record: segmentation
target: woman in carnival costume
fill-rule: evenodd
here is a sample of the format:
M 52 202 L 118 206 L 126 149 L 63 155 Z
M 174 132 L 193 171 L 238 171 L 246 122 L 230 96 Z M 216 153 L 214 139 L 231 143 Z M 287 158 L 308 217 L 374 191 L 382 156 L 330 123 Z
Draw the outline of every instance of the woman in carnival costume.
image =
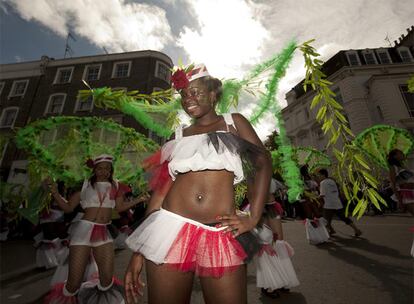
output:
M 68 278 L 66 282 L 54 286 L 46 299 L 45 303 L 123 303 L 122 288 L 118 282 L 114 282 L 113 274 L 114 262 L 114 252 L 113 239 L 108 229 L 113 209 L 122 212 L 141 202 L 142 198 L 124 203 L 122 189 L 113 178 L 113 156 L 104 154 L 88 161 L 88 166 L 93 168 L 93 174 L 89 179 L 84 181 L 81 191 L 75 193 L 67 200 L 60 195 L 55 184 L 49 183 L 53 197 L 63 211 L 67 213 L 73 211 L 80 203 L 85 212 L 81 220 L 73 222 L 69 230 L 70 239 L 69 250 L 69 267 Z M 81 285 L 91 252 L 92 252 L 99 270 L 99 278 L 93 282 L 87 282 Z
M 274 195 L 278 187 L 276 182 L 273 178 L 270 185 L 270 191 L 265 204 L 262 216 L 258 226 L 253 231 L 258 237 L 260 245 L 260 250 L 255 258 L 256 268 L 256 281 L 257 287 L 261 288 L 262 294 L 272 298 L 276 298 L 280 297 L 279 291 L 285 292 L 289 292 L 289 288 L 300 285 L 290 258 L 294 255 L 294 250 L 284 239 L 281 217 L 283 216 L 283 209 L 280 203 L 276 199 Z
M 193 124 L 187 128 L 179 127 L 175 132 L 175 136 L 163 146 L 157 162 L 162 172 L 157 175 L 157 184 L 148 206 L 146 219 L 127 240 L 127 244 L 134 252 L 125 276 L 125 289 L 127 302 L 132 303 L 137 301 L 143 287 L 139 277 L 145 260 L 149 303 L 190 303 L 192 286 L 195 276 L 199 276 L 205 303 L 247 303 L 246 274 L 245 260 L 249 259 L 249 248 L 242 246 L 243 240 L 254 238 L 250 232 L 260 220 L 271 176 L 271 162 L 270 157 L 249 122 L 241 114 L 225 114 L 221 116 L 216 113 L 215 107 L 222 91 L 221 81 L 210 76 L 204 65 L 198 65 L 188 72 L 179 70 L 173 74 L 172 80 L 175 89 L 180 91 L 182 108 L 193 120 Z M 234 201 L 234 185 L 243 180 L 246 176 L 249 186 L 249 200 L 251 204 L 251 216 L 237 216 Z M 251 170 L 244 172 L 242 165 L 248 163 Z M 167 183 L 159 183 L 161 177 L 166 175 Z
M 414 217 L 414 171 L 404 167 L 403 163 L 405 159 L 405 155 L 401 150 L 397 149 L 393 149 L 388 155 L 389 172 L 389 176 L 394 196 L 397 200 L 400 206 L 406 208 Z
M 304 188 L 304 193 L 303 197 L 300 201 L 303 206 L 305 219 L 304 221 L 306 236 L 310 244 L 317 245 L 328 241 L 329 237 L 329 233 L 326 227 L 327 223 L 325 218 L 321 217 L 319 209 L 317 205 L 319 198 L 318 187 L 318 183 L 311 178 L 307 165 L 303 165 L 300 169 L 301 174 L 303 178 L 305 187 Z

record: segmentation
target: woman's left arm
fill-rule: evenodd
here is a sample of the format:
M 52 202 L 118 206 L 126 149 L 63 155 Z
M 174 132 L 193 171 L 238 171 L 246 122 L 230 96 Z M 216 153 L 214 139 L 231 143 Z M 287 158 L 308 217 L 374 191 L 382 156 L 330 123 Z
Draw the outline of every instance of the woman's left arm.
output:
M 248 197 L 250 204 L 250 216 L 247 220 L 240 217 L 237 219 L 232 216 L 224 216 L 220 217 L 223 226 L 230 226 L 225 230 L 229 231 L 233 231 L 235 237 L 236 236 L 252 229 L 257 225 L 262 215 L 264 203 L 266 201 L 268 194 L 272 171 L 272 166 L 270 153 L 267 151 L 248 120 L 240 114 L 232 114 L 238 133 L 239 137 L 255 145 L 261 152 L 258 156 L 255 162 L 255 175 L 253 181 L 249 182 Z
M 149 198 L 149 196 L 146 192 L 138 197 L 131 200 L 124 200 L 124 196 L 122 195 L 116 197 L 115 202 L 116 203 L 115 208 L 118 213 L 123 212 L 133 207 L 138 204 L 147 201 Z

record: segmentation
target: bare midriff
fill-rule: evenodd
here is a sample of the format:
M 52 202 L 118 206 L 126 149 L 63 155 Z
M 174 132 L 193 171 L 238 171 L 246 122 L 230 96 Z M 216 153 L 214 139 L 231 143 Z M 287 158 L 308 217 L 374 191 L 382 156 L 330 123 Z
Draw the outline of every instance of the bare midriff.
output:
M 112 208 L 107 208 L 91 207 L 85 209 L 85 213 L 82 219 L 95 222 L 98 223 L 105 224 L 110 222 L 112 217 Z
M 234 173 L 224 170 L 203 170 L 205 171 L 189 172 L 177 175 L 176 179 L 164 201 L 162 207 L 167 210 L 177 214 L 194 220 L 203 223 L 212 223 L 217 222 L 216 216 L 221 215 L 235 214 L 233 181 L 234 177 Z

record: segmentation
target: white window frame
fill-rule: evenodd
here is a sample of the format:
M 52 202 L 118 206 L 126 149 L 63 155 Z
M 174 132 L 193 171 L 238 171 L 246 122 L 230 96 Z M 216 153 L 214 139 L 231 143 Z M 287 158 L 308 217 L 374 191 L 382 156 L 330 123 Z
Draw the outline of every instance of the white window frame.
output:
M 3 129 L 9 128 L 13 129 L 17 118 L 19 113 L 19 107 L 11 106 L 13 107 L 10 107 L 4 108 L 1 114 L 0 119 L 0 128 Z M 8 126 L 4 126 L 2 125 L 5 114 L 8 110 L 17 110 L 12 124 Z
M 45 109 L 44 115 L 52 114 L 52 115 L 56 114 L 60 114 L 64 111 L 63 110 L 66 100 L 67 94 L 65 93 L 55 93 L 50 95 L 49 98 L 47 105 Z M 56 113 L 49 112 L 49 108 L 51 104 L 52 100 L 54 96 L 58 96 L 59 95 L 64 96 L 62 105 L 60 111 Z
M 92 99 L 92 104 L 91 109 L 87 110 L 79 110 L 79 104 L 82 102 L 80 98 L 77 98 L 74 110 L 74 113 L 85 112 L 92 112 L 94 108 L 94 103 Z
M 349 64 L 349 66 L 360 66 L 361 64 L 361 63 L 358 53 L 355 51 L 348 51 L 345 53 Z M 358 65 L 355 65 L 351 64 L 350 55 L 355 55 L 357 59 L 358 63 Z
M 69 66 L 65 67 L 62 67 L 58 68 L 56 72 L 55 77 L 53 84 L 66 84 L 71 83 L 73 76 L 74 66 Z M 58 82 L 58 80 L 60 77 L 60 71 L 64 70 L 68 70 L 69 68 L 71 71 L 71 73 L 68 81 L 64 83 Z
M 380 64 L 391 64 L 392 62 L 392 60 L 389 54 L 388 50 L 384 49 L 377 49 L 376 52 L 380 62 L 382 63 Z M 382 62 L 380 54 L 386 54 L 387 59 L 388 57 L 388 62 Z
M 116 79 L 120 78 L 121 79 L 130 77 L 131 65 L 132 67 L 132 61 L 123 61 L 119 62 L 114 62 L 112 72 L 111 78 L 115 78 Z M 128 64 L 128 72 L 127 76 L 123 77 L 115 77 L 116 66 L 117 66 L 121 64 Z
M 413 57 L 408 47 L 404 46 L 401 46 L 397 48 L 397 50 L 401 59 L 403 63 L 412 62 L 414 61 L 413 58 Z M 402 54 L 401 56 L 401 51 L 406 51 L 408 53 L 410 61 L 404 61 Z
M 368 63 L 367 60 L 367 59 L 366 55 L 368 54 L 372 55 L 373 58 L 375 63 L 373 64 L 378 64 L 378 63 L 377 59 L 373 50 L 363 50 L 362 53 L 364 57 L 365 61 L 367 65 L 372 65 L 372 63 Z
M 2 93 L 5 86 L 5 82 L 3 81 L 1 81 L 0 84 L 0 97 Z
M 100 77 L 102 69 L 102 63 L 98 64 L 90 64 L 85 66 L 83 74 L 82 79 L 86 81 L 95 81 L 100 80 Z M 87 75 L 88 68 L 93 67 L 97 67 L 95 66 L 99 66 L 99 70 L 97 79 L 93 80 L 90 80 L 86 79 Z
M 13 83 L 11 89 L 9 93 L 8 98 L 15 97 L 24 97 L 24 96 L 26 92 L 28 87 L 29 81 L 28 79 L 23 79 L 25 80 L 17 80 L 13 81 Z M 24 82 L 26 83 L 24 91 L 22 94 L 14 94 L 14 91 L 16 87 L 16 84 L 20 82 Z
M 7 150 L 10 140 L 9 138 L 3 148 L 3 151 L 1 152 L 0 165 L 2 165 L 3 160 Z
M 168 83 L 170 83 L 171 75 L 170 67 L 168 65 L 161 61 L 156 61 L 156 63 L 154 75 L 157 78 L 166 81 Z M 159 77 L 159 72 L 160 66 L 164 66 L 169 72 L 167 75 L 167 79 L 166 79 Z

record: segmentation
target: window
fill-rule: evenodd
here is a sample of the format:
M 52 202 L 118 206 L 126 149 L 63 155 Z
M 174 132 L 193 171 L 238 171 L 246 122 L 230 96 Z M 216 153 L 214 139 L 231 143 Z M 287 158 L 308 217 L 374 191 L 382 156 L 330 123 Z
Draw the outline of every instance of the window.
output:
M 129 77 L 130 73 L 130 70 L 131 62 L 117 62 L 119 63 L 115 63 L 114 66 L 112 74 L 112 78 L 122 78 Z
M 414 117 L 414 93 L 412 93 L 408 92 L 408 86 L 406 85 L 400 85 L 400 90 L 403 98 L 407 107 L 410 117 Z
M 19 80 L 13 82 L 12 87 L 10 91 L 9 97 L 24 96 L 29 82 L 29 80 Z
M 348 62 L 350 66 L 357 66 L 361 65 L 358 55 L 356 51 L 348 51 L 350 52 L 346 52 L 346 57 L 347 55 Z
M 54 94 L 50 96 L 49 99 L 46 109 L 45 114 L 58 114 L 62 113 L 64 105 L 64 103 L 66 98 L 66 94 Z
M 337 88 L 333 89 L 333 93 L 334 92 L 336 96 L 334 98 L 342 107 L 344 103 L 343 102 L 343 98 L 341 94 L 340 89 L 338 86 Z
M 362 52 L 365 59 L 367 65 L 377 64 L 377 60 L 376 60 L 374 52 L 371 50 L 365 50 Z
M 5 85 L 5 82 L 0 82 L 0 96 L 2 93 L 3 89 Z
M 99 64 L 95 64 L 97 65 L 87 65 L 85 68 L 83 76 L 83 79 L 88 82 L 88 81 L 92 81 L 99 80 L 100 76 L 101 66 L 103 65 Z
M 381 63 L 384 64 L 388 64 L 392 63 L 392 61 L 387 50 L 377 50 L 376 52 L 378 56 Z
M 0 166 L 2 163 L 7 150 L 8 144 L 9 146 L 10 139 L 5 139 L 5 143 L 3 144 L 2 149 L 0 161 Z
M 155 73 L 155 77 L 162 79 L 169 83 L 171 74 L 169 67 L 165 64 L 159 61 L 157 61 L 156 64 Z
M 2 112 L 0 119 L 0 127 L 3 128 L 13 128 L 14 126 L 15 121 L 17 117 L 18 111 L 19 109 L 16 107 L 8 107 L 10 108 L 5 108 Z
M 412 62 L 413 60 L 413 59 L 409 50 L 408 47 L 400 47 L 397 49 L 400 55 L 402 62 Z
M 70 83 L 71 81 L 74 67 L 66 67 L 64 68 L 58 68 L 57 72 L 55 77 L 54 84 L 61 84 Z
M 78 99 L 76 104 L 75 111 L 76 112 L 92 111 L 93 107 L 93 96 L 90 96 L 85 100 Z
M 377 113 L 379 120 L 379 121 L 383 121 L 384 119 L 383 113 L 381 108 L 380 106 L 376 106 Z

